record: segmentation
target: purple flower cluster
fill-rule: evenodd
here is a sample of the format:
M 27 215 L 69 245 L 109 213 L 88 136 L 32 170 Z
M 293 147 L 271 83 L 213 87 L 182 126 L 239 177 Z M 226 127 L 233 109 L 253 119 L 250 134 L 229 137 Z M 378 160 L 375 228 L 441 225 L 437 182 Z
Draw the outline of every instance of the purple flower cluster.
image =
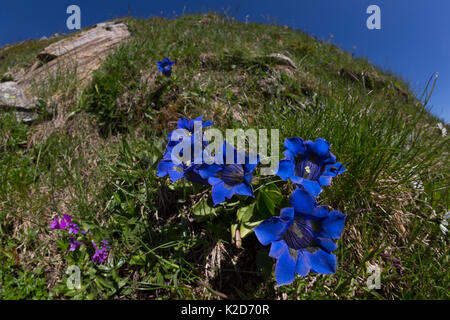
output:
M 93 246 L 95 250 L 95 252 L 91 259 L 94 263 L 103 263 L 107 259 L 110 248 L 108 245 L 109 243 L 110 242 L 105 239 L 100 242 L 101 249 L 99 249 L 93 240 L 91 241 Z
M 56 216 L 50 223 L 50 230 L 66 230 L 70 235 L 76 235 L 80 232 L 82 236 L 87 237 L 90 232 L 88 231 L 80 231 L 78 225 L 72 222 L 72 217 L 66 214 L 64 214 L 62 218 Z M 95 263 L 101 263 L 105 262 L 108 257 L 110 248 L 108 245 L 109 241 L 105 239 L 100 242 L 100 249 L 92 239 L 91 242 L 95 251 L 91 259 Z M 79 241 L 73 236 L 71 236 L 69 240 L 69 251 L 73 252 L 79 247 L 86 243 Z
M 70 245 L 69 251 L 73 252 L 74 251 L 80 246 L 85 243 L 79 241 L 73 237 L 71 237 L 69 241 L 69 245 Z
M 77 224 L 73 223 L 72 224 L 72 219 L 70 215 L 64 214 L 62 218 L 56 217 L 53 220 L 50 224 L 50 229 L 53 230 L 61 229 L 62 230 L 66 230 L 70 233 L 68 234 L 72 234 L 76 235 L 79 231 L 79 228 Z

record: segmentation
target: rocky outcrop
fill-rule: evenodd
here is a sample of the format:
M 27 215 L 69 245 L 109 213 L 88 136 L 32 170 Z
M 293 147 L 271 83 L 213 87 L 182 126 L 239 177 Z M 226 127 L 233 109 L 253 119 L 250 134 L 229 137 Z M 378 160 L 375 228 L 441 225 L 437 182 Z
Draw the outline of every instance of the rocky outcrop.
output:
M 14 109 L 21 120 L 32 119 L 32 114 L 35 108 L 36 101 L 36 97 L 29 97 L 29 89 L 33 83 L 38 83 L 55 74 L 61 68 L 76 70 L 76 75 L 82 84 L 89 81 L 93 71 L 98 69 L 108 54 L 121 43 L 130 37 L 130 33 L 124 23 L 117 21 L 111 22 L 101 23 L 87 30 L 61 40 L 50 45 L 37 55 L 35 63 L 29 68 L 23 72 L 17 73 L 14 78 L 15 82 L 11 81 L 0 83 L 0 107 Z M 30 114 L 31 116 L 22 117 L 23 113 Z
M 37 55 L 38 61 L 31 67 L 30 72 L 23 77 L 18 83 L 22 85 L 29 85 L 33 80 L 37 80 L 55 72 L 60 66 L 76 67 L 77 76 L 81 81 L 88 81 L 92 72 L 99 68 L 103 61 L 113 48 L 131 36 L 125 24 L 120 22 L 113 23 L 101 23 L 90 29 L 79 33 L 71 37 L 59 41 L 50 45 Z

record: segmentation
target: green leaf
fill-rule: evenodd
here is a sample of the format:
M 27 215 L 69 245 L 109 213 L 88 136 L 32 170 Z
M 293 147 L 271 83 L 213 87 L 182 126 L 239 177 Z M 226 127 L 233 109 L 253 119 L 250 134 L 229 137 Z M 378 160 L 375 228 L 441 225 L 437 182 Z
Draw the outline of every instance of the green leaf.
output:
M 255 208 L 255 203 L 252 203 L 251 205 L 244 207 L 238 209 L 237 214 L 238 225 L 240 233 L 241 239 L 245 237 L 253 231 L 253 228 L 260 224 L 265 218 L 260 215 L 258 211 L 254 210 Z
M 198 203 L 193 207 L 192 214 L 195 220 L 203 221 L 210 217 L 215 215 L 216 212 L 214 208 L 208 203 L 208 199 L 204 199 Z
M 252 217 L 254 212 L 255 203 L 252 203 L 251 205 L 244 207 L 239 208 L 237 212 L 237 220 L 241 222 L 245 222 L 249 221 Z
M 260 224 L 264 219 L 256 221 L 242 223 L 240 226 L 240 234 L 242 239 L 246 237 L 248 235 L 253 232 L 253 228 L 254 228 Z
M 144 253 L 140 252 L 140 253 L 133 255 L 130 259 L 130 260 L 129 264 L 133 266 L 134 265 L 145 265 L 146 263 L 146 261 Z
M 257 209 L 262 217 L 269 218 L 276 215 L 276 208 L 281 204 L 283 200 L 283 196 L 279 188 L 274 184 L 266 186 L 259 191 L 257 197 Z

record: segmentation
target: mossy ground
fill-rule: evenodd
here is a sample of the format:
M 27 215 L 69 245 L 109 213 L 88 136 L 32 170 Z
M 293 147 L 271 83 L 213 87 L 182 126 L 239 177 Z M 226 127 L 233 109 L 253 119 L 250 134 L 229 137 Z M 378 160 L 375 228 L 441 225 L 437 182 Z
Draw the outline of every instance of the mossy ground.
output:
M 269 299 L 449 299 L 448 238 L 438 227 L 449 206 L 448 141 L 437 127 L 439 120 L 430 115 L 425 106 L 412 95 L 403 81 L 338 48 L 286 27 L 238 23 L 220 15 L 185 15 L 173 20 L 154 18 L 147 20 L 125 19 L 133 38 L 111 54 L 86 87 L 80 87 L 70 74 L 61 73 L 39 86 L 41 109 L 52 109 L 42 113 L 41 121 L 30 126 L 18 123 L 13 115 L 4 113 L 0 118 L 0 298 L 99 298 L 214 299 L 218 298 Z M 156 166 L 165 147 L 165 136 L 181 116 L 192 118 L 201 115 L 213 121 L 218 128 L 253 128 L 280 129 L 280 143 L 287 137 L 298 136 L 307 139 L 325 138 L 331 143 L 333 152 L 349 170 L 321 195 L 320 201 L 349 215 L 337 253 L 338 269 L 335 275 L 310 275 L 296 280 L 292 285 L 276 288 L 267 248 L 261 246 L 253 234 L 244 239 L 240 249 L 231 243 L 229 226 L 236 213 L 234 209 L 223 215 L 199 221 L 192 215 L 192 207 L 209 191 L 183 182 L 172 185 L 156 176 Z M 51 217 L 68 213 L 85 229 L 90 229 L 97 237 L 111 239 L 112 253 L 108 264 L 97 266 L 89 262 L 85 246 L 76 254 L 67 254 L 67 240 L 48 228 Z M 382 267 L 381 290 L 367 290 L 367 264 L 378 264 Z M 67 267 L 72 264 L 81 267 L 82 290 L 69 290 L 65 284 Z M 172 76 L 167 78 L 157 73 L 156 61 L 166 57 L 176 61 Z M 36 47 L 22 44 L 13 50 L 30 63 Z M 297 69 L 267 58 L 271 53 L 280 53 L 292 59 Z M 15 53 L 0 61 L 0 74 L 17 62 L 19 55 Z

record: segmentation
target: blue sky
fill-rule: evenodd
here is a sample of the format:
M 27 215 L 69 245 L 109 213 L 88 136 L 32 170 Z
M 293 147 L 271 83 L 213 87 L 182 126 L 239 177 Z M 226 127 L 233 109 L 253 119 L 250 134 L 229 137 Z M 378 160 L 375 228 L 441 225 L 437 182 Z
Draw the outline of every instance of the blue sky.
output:
M 439 72 L 439 76 L 435 91 L 430 102 L 432 113 L 450 122 L 450 0 L 444 0 L 262 0 L 167 0 L 163 1 L 147 0 L 125 0 L 121 1 L 101 0 L 47 0 L 33 1 L 15 0 L 2 3 L 0 13 L 0 46 L 32 38 L 38 38 L 56 33 L 69 33 L 66 27 L 66 8 L 73 3 L 81 7 L 81 26 L 85 27 L 109 19 L 123 16 L 130 12 L 133 16 L 145 18 L 152 16 L 174 17 L 183 13 L 196 13 L 212 11 L 224 12 L 244 22 L 247 15 L 250 22 L 274 23 L 293 27 L 304 31 L 321 39 L 328 40 L 333 35 L 331 41 L 348 51 L 353 51 L 354 45 L 356 56 L 368 58 L 372 63 L 397 74 L 408 82 L 419 97 L 432 73 Z M 367 15 L 366 8 L 370 5 L 378 5 L 381 10 L 381 30 L 369 30 L 366 26 Z

